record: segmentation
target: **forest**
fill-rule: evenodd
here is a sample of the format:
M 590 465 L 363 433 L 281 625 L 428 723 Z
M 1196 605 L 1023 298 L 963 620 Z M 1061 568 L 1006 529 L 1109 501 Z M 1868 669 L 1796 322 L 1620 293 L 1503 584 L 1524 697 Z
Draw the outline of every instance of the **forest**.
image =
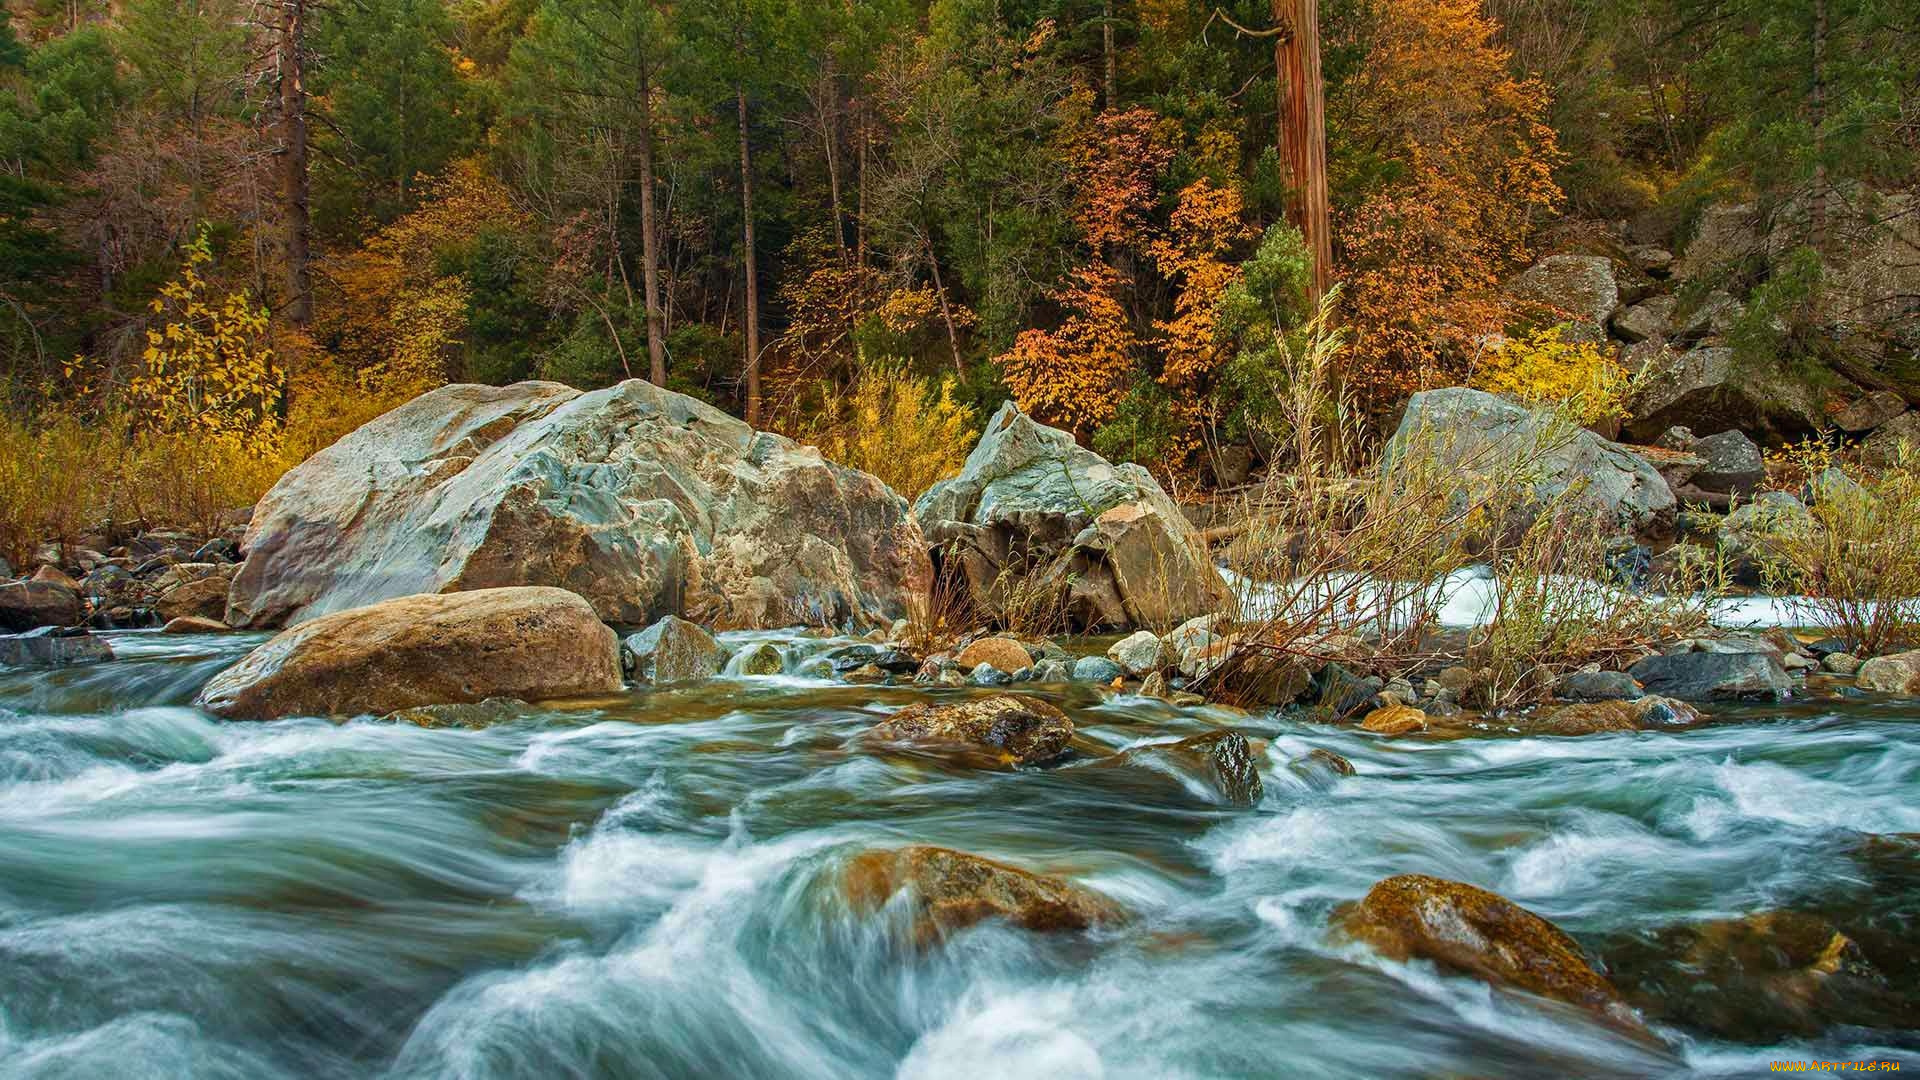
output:
M 1502 287 L 1535 259 L 1561 251 L 1681 250 L 1715 207 L 1753 207 L 1770 225 L 1763 251 L 1696 276 L 1676 292 L 1683 309 L 1724 288 L 1749 300 L 1725 336 L 1747 364 L 1841 373 L 1860 389 L 1916 392 L 1911 249 L 1891 303 L 1837 319 L 1821 276 L 1870 229 L 1911 231 L 1920 141 L 1920 26 L 1893 0 L 940 0 L 113 0 L 9 0 L 0 27 L 0 372 L 8 455 L 72 460 L 16 479 L 37 490 L 35 540 L 84 493 L 122 518 L 150 516 L 141 500 L 244 505 L 292 465 L 377 413 L 442 383 L 547 379 L 587 390 L 638 377 L 689 394 L 878 473 L 909 496 L 957 468 L 972 429 L 1006 398 L 1106 455 L 1195 483 L 1238 480 L 1243 458 L 1272 459 L 1287 356 L 1311 323 L 1341 335 L 1337 406 L 1363 432 L 1419 389 L 1463 383 L 1557 401 L 1580 396 L 1590 420 L 1622 419 L 1635 356 L 1560 329 L 1566 314 Z M 1305 25 L 1312 39 L 1325 158 L 1305 190 L 1288 158 L 1289 69 Z

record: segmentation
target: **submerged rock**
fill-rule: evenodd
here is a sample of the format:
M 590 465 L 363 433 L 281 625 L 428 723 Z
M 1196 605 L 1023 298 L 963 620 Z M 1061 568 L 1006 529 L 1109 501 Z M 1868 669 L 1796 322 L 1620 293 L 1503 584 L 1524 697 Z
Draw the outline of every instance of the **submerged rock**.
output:
M 761 642 L 747 648 L 729 663 L 729 667 L 738 674 L 748 676 L 770 676 L 782 674 L 785 669 L 785 659 L 780 649 L 771 643 Z
M 230 628 L 218 619 L 198 616 L 180 616 L 170 620 L 161 627 L 161 633 L 172 635 L 183 635 L 227 632 Z
M 402 722 L 429 728 L 457 728 L 479 729 L 510 721 L 523 715 L 529 704 L 518 699 L 497 697 L 474 703 L 427 705 L 396 711 L 383 718 L 392 722 Z
M 1315 748 L 1306 754 L 1292 760 L 1288 763 L 1290 769 L 1316 787 L 1323 788 L 1331 787 L 1339 778 L 1354 776 L 1357 771 L 1349 760 L 1338 754 L 1323 748 Z
M 1398 963 L 1420 958 L 1457 973 L 1587 1009 L 1617 1024 L 1638 1029 L 1639 1022 L 1613 985 L 1590 965 L 1579 945 L 1556 925 L 1498 895 L 1470 885 L 1417 873 L 1382 879 L 1361 900 L 1337 916 L 1339 929 Z
M 727 663 L 728 653 L 704 628 L 674 616 L 667 616 L 641 631 L 630 636 L 621 644 L 622 663 L 637 682 L 660 686 L 702 681 L 719 673 Z
M 985 749 L 1018 764 L 1031 764 L 1057 758 L 1066 748 L 1075 730 L 1071 721 L 1062 711 L 1043 701 L 1022 695 L 1003 694 L 976 700 L 947 704 L 919 703 L 889 715 L 870 729 L 871 736 L 885 741 L 960 744 Z
M 622 691 L 617 640 L 582 597 L 556 588 L 521 587 L 404 597 L 311 620 L 278 635 L 211 680 L 197 698 L 198 706 L 227 719 L 268 720 L 289 716 L 384 714 L 418 706 L 478 702 L 491 697 L 512 697 L 530 701 Z
M 21 634 L 0 636 L 0 664 L 15 666 L 68 666 L 114 660 L 114 654 L 108 643 L 83 629 L 44 626 Z
M 1190 737 L 1176 742 L 1144 745 L 1131 748 L 1086 767 L 1101 770 L 1131 768 L 1150 770 L 1204 788 L 1211 801 L 1239 807 L 1251 807 L 1258 804 L 1265 791 L 1250 744 L 1244 735 L 1231 731 L 1216 731 Z
M 904 501 L 873 476 L 824 461 L 816 450 L 750 427 L 708 405 L 637 380 L 586 393 L 549 381 L 500 387 L 457 385 L 434 390 L 369 422 L 286 474 L 256 507 L 243 546 L 247 558 L 232 585 L 227 621 L 238 627 L 270 627 L 403 595 L 521 585 L 564 587 L 586 598 L 604 622 L 643 627 L 666 615 L 683 615 L 720 628 L 768 628 L 804 623 L 891 625 L 931 580 L 925 545 Z
M 1008 403 L 991 419 L 960 474 L 933 486 L 915 504 L 915 515 L 935 548 L 935 558 L 958 573 L 981 611 L 1003 615 L 1010 601 L 1006 575 L 1019 576 L 1023 595 L 1051 590 L 1081 628 L 1163 625 L 1222 608 L 1232 600 L 1192 525 L 1146 470 L 1134 464 L 1114 465 L 1078 446 L 1070 433 L 1041 425 Z
M 984 921 L 999 920 L 1030 932 L 1075 932 L 1124 921 L 1126 912 L 1109 898 L 1059 877 L 1044 876 L 971 854 L 933 846 L 917 845 L 894 850 L 863 852 L 847 861 L 842 879 L 848 901 L 857 912 L 872 915 L 896 902 L 904 902 L 908 915 L 911 942 L 923 948 Z

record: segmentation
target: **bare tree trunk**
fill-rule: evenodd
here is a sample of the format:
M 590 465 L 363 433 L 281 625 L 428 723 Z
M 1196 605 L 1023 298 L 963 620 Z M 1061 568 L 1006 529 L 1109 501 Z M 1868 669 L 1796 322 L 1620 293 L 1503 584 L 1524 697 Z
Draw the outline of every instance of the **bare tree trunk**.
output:
M 928 257 L 936 292 L 950 345 L 956 376 L 964 380 L 965 372 L 959 347 L 956 328 L 942 280 L 937 258 L 932 247 L 930 235 L 924 237 L 926 253 Z
M 1112 0 L 1103 0 L 1102 16 L 1103 74 L 1104 104 L 1108 111 L 1116 110 L 1118 106 L 1116 86 L 1117 82 L 1117 70 L 1113 26 L 1113 7 Z
M 829 183 L 834 242 L 843 267 L 847 262 L 849 255 L 845 237 L 842 192 L 839 161 L 839 106 L 837 80 L 829 56 L 816 93 L 816 111 L 821 133 Z
M 1810 97 L 1810 116 L 1814 147 L 1814 172 L 1809 203 L 1809 243 L 1823 257 L 1828 249 L 1828 194 L 1827 173 L 1824 161 L 1824 135 L 1826 84 L 1826 56 L 1828 32 L 1827 0 L 1814 0 L 1811 48 L 1812 75 Z
M 652 69 L 648 66 L 642 68 L 639 91 L 642 96 L 638 136 L 642 229 L 643 284 L 649 356 L 649 381 L 664 387 L 667 377 L 667 364 L 659 279 L 659 240 L 655 212 L 655 183 L 652 111 Z
M 310 270 L 310 195 L 306 109 L 303 62 L 306 0 L 284 0 L 285 12 L 278 44 L 283 148 L 282 175 L 286 239 L 287 306 L 285 314 L 291 326 L 305 329 L 312 319 L 312 292 Z
M 1290 24 L 1291 32 L 1276 38 L 1276 68 L 1284 89 L 1285 101 L 1280 120 L 1280 144 L 1294 190 L 1294 200 L 1290 215 L 1312 254 L 1311 299 L 1316 303 L 1330 285 L 1331 246 L 1325 149 L 1324 103 L 1318 28 L 1318 0 L 1271 0 L 1275 21 Z
M 863 271 L 866 265 L 867 237 L 865 210 L 865 201 L 867 186 L 869 139 L 867 108 L 863 99 L 859 105 L 858 133 L 859 141 L 857 203 L 855 213 L 855 266 Z
M 760 333 L 758 310 L 757 263 L 755 247 L 753 192 L 747 96 L 743 84 L 736 83 L 739 132 L 739 147 L 744 234 L 743 267 L 745 303 L 745 341 L 746 421 L 754 428 L 760 427 L 762 403 Z M 836 234 L 838 230 L 838 219 L 836 211 Z

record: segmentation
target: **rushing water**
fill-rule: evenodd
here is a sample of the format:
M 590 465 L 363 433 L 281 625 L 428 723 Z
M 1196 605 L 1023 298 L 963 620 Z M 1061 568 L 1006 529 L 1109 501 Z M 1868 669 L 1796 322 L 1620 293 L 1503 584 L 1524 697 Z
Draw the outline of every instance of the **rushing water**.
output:
M 1544 914 L 1596 949 L 1670 924 L 1798 904 L 1849 905 L 1897 931 L 1914 927 L 1915 876 L 1875 877 L 1858 834 L 1920 832 L 1920 729 L 1912 710 L 1878 703 L 1781 705 L 1696 731 L 1561 739 L 1381 740 L 1356 731 L 1162 704 L 1070 685 L 1037 689 L 1073 715 L 1082 755 L 1233 725 L 1264 740 L 1265 801 L 1253 812 L 1215 806 L 1178 787 L 1115 781 L 1112 770 L 983 771 L 932 756 L 863 750 L 858 733 L 920 691 L 850 687 L 792 677 L 745 679 L 546 709 L 482 730 L 361 722 L 217 723 L 188 705 L 200 684 L 260 639 L 115 634 L 116 662 L 55 672 L 0 672 L 0 1077 L 567 1076 L 773 1077 L 1588 1076 L 1750 1075 L 1775 1060 L 1899 1060 L 1920 1069 L 1920 1036 L 1882 1025 L 1784 1040 L 1658 1025 L 1666 1052 L 1473 981 L 1385 961 L 1327 936 L 1328 913 L 1384 876 L 1419 871 L 1484 885 Z M 1072 877 L 1121 901 L 1137 918 L 1091 937 L 1043 937 L 985 924 L 928 951 L 902 946 L 881 922 L 848 913 L 829 873 L 849 851 L 907 842 L 937 843 Z M 1332 783 L 1286 765 L 1315 746 L 1350 757 L 1359 775 Z

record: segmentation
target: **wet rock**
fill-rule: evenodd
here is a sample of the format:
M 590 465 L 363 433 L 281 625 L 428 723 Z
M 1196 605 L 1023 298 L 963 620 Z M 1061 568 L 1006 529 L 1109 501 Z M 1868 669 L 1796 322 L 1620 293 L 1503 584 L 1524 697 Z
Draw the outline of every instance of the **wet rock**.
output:
M 622 643 L 621 655 L 624 666 L 637 683 L 661 686 L 702 681 L 719 673 L 727 663 L 728 653 L 704 628 L 674 616 L 667 616 L 641 631 L 630 636 Z
M 1864 663 L 1860 658 L 1850 653 L 1837 652 L 1828 654 L 1820 660 L 1821 668 L 1831 674 L 1843 676 L 1854 676 Z
M 1494 482 L 1518 456 L 1537 459 L 1530 496 L 1515 507 L 1513 519 L 1498 524 L 1509 530 L 1521 530 L 1546 507 L 1564 505 L 1570 497 L 1604 518 L 1609 528 L 1644 539 L 1663 539 L 1671 534 L 1676 504 L 1665 478 L 1647 460 L 1585 429 L 1561 431 L 1551 417 L 1481 391 L 1455 387 L 1417 393 L 1412 397 L 1396 431 L 1382 455 L 1383 469 L 1390 480 L 1417 458 L 1428 458 L 1458 474 L 1460 486 L 1452 498 L 1463 507 L 1477 488 Z
M 666 615 L 690 616 L 718 628 L 773 628 L 796 623 L 890 625 L 932 581 L 925 545 L 904 501 L 871 475 L 827 462 L 815 450 L 749 426 L 699 401 L 634 380 L 587 393 L 548 381 L 502 387 L 455 385 L 432 391 L 369 422 L 286 474 L 257 506 L 244 540 L 246 559 L 234 582 L 228 621 L 236 626 L 269 627 L 401 595 L 521 585 L 564 587 L 586 598 L 605 622 L 645 626 Z
M 1563 676 L 1556 687 L 1556 695 L 1566 700 L 1591 702 L 1634 699 L 1642 696 L 1642 691 L 1631 675 L 1616 671 L 1576 671 Z
M 876 646 L 868 644 L 856 644 L 832 651 L 825 657 L 835 672 L 850 671 L 876 662 L 882 651 Z
M 1306 754 L 1289 762 L 1289 769 L 1319 787 L 1327 787 L 1337 778 L 1355 776 L 1357 770 L 1347 758 L 1323 748 L 1314 748 Z
M 1384 681 L 1377 676 L 1359 676 L 1339 663 L 1329 663 L 1314 678 L 1313 691 L 1320 705 L 1329 711 L 1335 722 L 1344 721 L 1370 704 L 1375 696 L 1384 688 Z
M 1872 658 L 1860 664 L 1855 675 L 1857 687 L 1871 692 L 1908 697 L 1920 696 L 1920 650 Z
M 898 902 L 907 906 L 909 935 L 913 943 L 924 948 L 981 922 L 995 919 L 1032 932 L 1046 933 L 1083 931 L 1124 921 L 1126 912 L 1110 899 L 1061 878 L 1041 875 L 971 854 L 920 844 L 895 850 L 864 852 L 847 861 L 842 884 L 853 909 L 869 916 Z
M 428 728 L 455 728 L 480 729 L 511 721 L 524 715 L 529 703 L 517 699 L 496 697 L 475 703 L 429 705 L 396 711 L 382 718 L 391 722 L 400 722 Z
M 1619 304 L 1619 290 L 1611 260 L 1597 255 L 1562 254 L 1546 257 L 1508 283 L 1507 291 L 1516 297 L 1541 303 L 1589 325 L 1603 328 Z
M 1072 680 L 1072 670 L 1065 662 L 1055 659 L 1045 659 L 1034 665 L 1032 681 L 1043 683 L 1062 683 Z
M 975 700 L 948 704 L 920 703 L 895 712 L 869 729 L 872 736 L 885 741 L 960 744 L 986 749 L 1016 764 L 1032 764 L 1056 758 L 1065 750 L 1074 730 L 1072 722 L 1058 709 L 1044 701 L 1020 695 L 1004 694 Z
M 1766 652 L 1731 653 L 1709 652 L 1688 652 L 1647 657 L 1631 667 L 1628 673 L 1643 685 L 1648 693 L 1691 702 L 1747 698 L 1777 698 L 1791 691 L 1793 682 L 1777 658 Z
M 24 667 L 33 666 L 59 667 L 108 661 L 114 658 L 112 650 L 105 641 L 82 629 L 43 626 L 20 634 L 0 636 L 0 665 Z
M 1167 653 L 1165 646 L 1159 636 L 1149 631 L 1140 630 L 1108 647 L 1107 657 L 1131 676 L 1141 678 L 1152 672 L 1160 669 L 1166 663 Z
M 1121 628 L 1167 624 L 1220 608 L 1232 601 L 1194 528 L 1147 471 L 1134 464 L 1114 465 L 1076 444 L 1070 433 L 1038 424 L 1009 403 L 994 415 L 959 475 L 934 485 L 915 504 L 915 515 L 935 547 L 936 558 L 958 572 L 981 611 L 1002 614 L 1008 602 L 1002 575 L 1011 568 L 1033 587 L 1055 587 L 1077 626 Z
M 1024 645 L 1012 639 L 1003 637 L 987 637 L 970 643 L 957 654 L 955 659 L 961 668 L 970 671 L 982 665 L 989 665 L 1003 672 L 1011 674 L 1033 666 L 1032 656 Z
M 1690 482 L 1706 492 L 1728 494 L 1748 494 L 1755 490 L 1765 478 L 1765 463 L 1759 447 L 1738 429 L 1696 439 L 1692 452 L 1704 459 L 1704 464 L 1694 472 Z
M 1421 709 L 1403 704 L 1394 704 L 1371 711 L 1361 722 L 1361 729 L 1379 734 L 1396 735 L 1424 732 L 1428 726 L 1427 715 Z
M 1139 692 L 1142 696 L 1166 700 L 1171 698 L 1171 690 L 1166 677 L 1163 672 L 1155 671 L 1150 673 L 1142 680 Z
M 196 616 L 180 616 L 170 620 L 162 626 L 161 633 L 171 635 L 185 635 L 228 632 L 229 628 L 218 619 Z
M 1631 700 L 1600 700 L 1548 709 L 1516 722 L 1524 735 L 1575 737 L 1602 733 L 1625 732 L 1679 726 L 1698 721 L 1698 713 L 1685 703 L 1647 694 Z
M 785 669 L 785 659 L 780 649 L 771 643 L 761 642 L 745 649 L 728 664 L 738 674 L 746 676 L 771 676 L 783 674 Z
M 1724 1038 L 1753 1043 L 1820 1035 L 1836 1025 L 1899 1028 L 1909 1026 L 1912 1004 L 1900 1001 L 1858 942 L 1819 914 L 1776 909 L 1744 916 L 1667 927 L 1608 951 L 1607 960 L 1627 998 L 1651 1017 Z
M 890 677 L 888 673 L 876 665 L 869 663 L 840 674 L 840 679 L 847 683 L 857 685 L 879 685 L 887 683 Z
M 1638 1021 L 1612 984 L 1591 966 L 1579 945 L 1556 925 L 1496 894 L 1467 884 L 1411 873 L 1378 882 L 1363 899 L 1337 916 L 1340 930 L 1398 963 L 1418 958 L 1485 981 L 1587 1009 L 1619 1025 L 1639 1029 Z
M 382 714 L 423 705 L 477 702 L 500 696 L 537 700 L 622 691 L 618 641 L 582 597 L 556 588 L 522 587 L 404 597 L 314 619 L 279 634 L 209 682 L 197 699 L 197 705 L 227 719 L 273 720 L 284 716 Z
M 86 613 L 85 603 L 78 592 L 69 586 L 47 581 L 29 580 L 0 583 L 0 630 L 19 632 L 46 626 L 62 627 L 75 625 L 84 621 Z
M 1104 685 L 1112 683 L 1114 679 L 1123 677 L 1125 670 L 1121 664 L 1102 656 L 1083 656 L 1074 661 L 1071 674 L 1074 681 L 1100 684 Z
M 1010 685 L 1016 681 L 1014 675 L 1004 671 L 989 663 L 983 662 L 973 667 L 968 673 L 968 681 L 977 686 L 988 687 L 1002 687 Z M 1020 671 L 1027 671 L 1025 667 Z
M 1134 747 L 1096 763 L 1093 769 L 1142 768 L 1172 776 L 1203 787 L 1211 801 L 1239 807 L 1251 807 L 1259 804 L 1264 788 L 1250 745 L 1244 735 L 1231 731 L 1215 731 L 1173 742 Z

